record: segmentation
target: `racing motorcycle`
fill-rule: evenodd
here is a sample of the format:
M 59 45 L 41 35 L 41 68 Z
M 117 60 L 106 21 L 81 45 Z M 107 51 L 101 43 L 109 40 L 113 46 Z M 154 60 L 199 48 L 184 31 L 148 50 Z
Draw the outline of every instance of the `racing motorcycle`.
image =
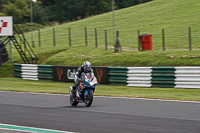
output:
M 70 97 L 70 103 L 73 107 L 74 106 L 78 105 L 78 103 L 85 103 L 86 108 L 87 107 L 90 107 L 93 101 L 93 94 L 95 90 L 96 85 L 98 85 L 98 83 L 95 76 L 88 73 L 87 74 L 83 74 L 81 75 L 81 79 L 79 84 L 75 89 L 75 97 L 73 97 L 73 92 L 71 91 L 73 91 L 71 86 L 69 87 Z

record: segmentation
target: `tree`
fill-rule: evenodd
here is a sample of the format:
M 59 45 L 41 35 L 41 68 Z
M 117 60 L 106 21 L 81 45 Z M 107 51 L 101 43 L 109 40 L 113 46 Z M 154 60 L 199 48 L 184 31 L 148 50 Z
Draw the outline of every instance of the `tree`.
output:
M 33 14 L 34 22 L 37 23 L 44 25 L 49 21 L 49 19 L 47 11 L 44 7 L 36 4 L 33 8 Z
M 29 20 L 29 16 L 30 10 L 28 4 L 27 5 L 28 0 L 15 0 L 17 1 L 13 1 L 13 3 L 11 2 L 7 4 L 2 4 L 2 13 L 7 16 L 13 16 L 15 24 L 16 23 L 20 23 L 27 22 Z
M 135 5 L 140 4 L 140 0 L 116 0 L 115 2 L 116 4 L 114 5 L 117 5 L 117 9 L 119 9 L 129 7 Z
M 82 0 L 81 3 L 81 7 L 85 14 L 85 16 L 97 15 L 98 14 L 104 13 L 110 11 L 111 11 L 112 7 L 111 9 L 111 0 L 89 0 L 91 1 L 86 0 Z
M 43 25 L 49 21 L 54 21 L 63 22 L 80 19 L 83 18 L 94 15 L 100 14 L 111 11 L 112 9 L 112 0 L 38 0 L 36 1 L 38 2 L 33 4 L 33 13 L 34 21 Z M 0 0 L 0 15 L 2 16 L 6 15 L 9 16 L 13 16 L 15 24 L 16 23 L 23 23 L 30 22 L 30 0 Z M 146 2 L 153 1 L 151 0 L 115 0 L 115 9 L 119 9 L 128 7 Z

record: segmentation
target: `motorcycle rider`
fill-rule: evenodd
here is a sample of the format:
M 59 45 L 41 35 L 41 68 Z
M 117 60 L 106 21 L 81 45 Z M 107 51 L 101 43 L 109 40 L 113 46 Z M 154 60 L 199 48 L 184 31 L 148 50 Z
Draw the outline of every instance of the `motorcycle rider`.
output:
M 80 84 L 81 78 L 81 74 L 84 73 L 89 73 L 93 75 L 94 75 L 93 70 L 91 68 L 91 63 L 89 61 L 85 61 L 82 66 L 81 66 L 78 68 L 76 73 L 75 76 L 74 82 L 71 93 L 72 93 L 72 96 L 75 97 L 75 91 L 76 87 Z M 96 78 L 95 75 L 94 78 Z

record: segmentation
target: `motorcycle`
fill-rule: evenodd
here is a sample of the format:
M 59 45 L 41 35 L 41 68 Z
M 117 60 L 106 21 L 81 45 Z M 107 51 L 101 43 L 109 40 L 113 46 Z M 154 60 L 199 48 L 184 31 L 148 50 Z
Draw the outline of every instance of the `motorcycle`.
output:
M 73 98 L 73 94 L 72 90 L 73 91 L 71 86 L 69 87 L 70 97 L 70 104 L 73 106 L 77 106 L 79 102 L 80 103 L 85 103 L 86 108 L 87 107 L 90 107 L 93 101 L 93 94 L 95 90 L 96 85 L 98 85 L 98 83 L 94 75 L 91 76 L 90 74 L 84 74 L 80 77 L 82 77 L 78 86 L 76 87 L 74 93 L 75 91 L 75 95 Z

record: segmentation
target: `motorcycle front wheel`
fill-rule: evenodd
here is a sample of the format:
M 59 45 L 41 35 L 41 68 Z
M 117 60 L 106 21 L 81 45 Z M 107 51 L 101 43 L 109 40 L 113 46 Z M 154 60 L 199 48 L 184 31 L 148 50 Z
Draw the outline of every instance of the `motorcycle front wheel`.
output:
M 93 91 L 89 91 L 88 94 L 88 95 L 85 100 L 85 105 L 86 107 L 90 107 L 93 101 Z
M 77 106 L 78 102 L 74 99 L 76 98 L 73 98 L 70 94 L 70 104 L 73 106 Z

